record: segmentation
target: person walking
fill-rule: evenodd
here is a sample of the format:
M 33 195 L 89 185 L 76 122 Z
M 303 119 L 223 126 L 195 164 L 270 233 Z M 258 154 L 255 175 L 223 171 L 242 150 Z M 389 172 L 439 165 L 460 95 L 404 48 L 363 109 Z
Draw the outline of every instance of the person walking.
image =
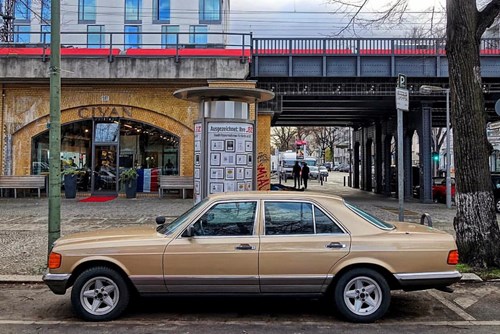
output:
M 300 176 L 301 172 L 301 168 L 298 162 L 299 161 L 296 161 L 294 166 L 293 167 L 293 171 L 292 171 L 294 179 L 294 188 L 296 188 L 300 189 L 301 183 Z
M 302 168 L 302 177 L 304 185 L 304 189 L 307 189 L 307 184 L 309 176 L 310 170 L 306 163 L 304 163 L 304 166 Z

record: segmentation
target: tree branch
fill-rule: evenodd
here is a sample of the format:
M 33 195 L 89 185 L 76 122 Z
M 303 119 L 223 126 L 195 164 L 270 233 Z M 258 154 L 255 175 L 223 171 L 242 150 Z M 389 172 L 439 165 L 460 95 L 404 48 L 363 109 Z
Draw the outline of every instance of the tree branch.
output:
M 493 0 L 481 10 L 478 14 L 478 24 L 476 30 L 476 36 L 480 39 L 486 29 L 492 25 L 495 19 L 500 13 L 500 0 Z

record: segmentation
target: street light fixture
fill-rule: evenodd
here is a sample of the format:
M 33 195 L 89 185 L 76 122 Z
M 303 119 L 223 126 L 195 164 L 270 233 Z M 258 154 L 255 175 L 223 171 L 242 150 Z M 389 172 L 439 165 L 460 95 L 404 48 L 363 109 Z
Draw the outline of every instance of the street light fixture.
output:
M 450 168 L 451 164 L 450 147 L 450 101 L 449 103 L 450 89 L 448 88 L 444 88 L 436 86 L 426 85 L 422 85 L 419 90 L 420 92 L 425 94 L 429 94 L 433 92 L 444 92 L 446 95 L 446 204 L 447 208 L 451 208 L 451 183 Z

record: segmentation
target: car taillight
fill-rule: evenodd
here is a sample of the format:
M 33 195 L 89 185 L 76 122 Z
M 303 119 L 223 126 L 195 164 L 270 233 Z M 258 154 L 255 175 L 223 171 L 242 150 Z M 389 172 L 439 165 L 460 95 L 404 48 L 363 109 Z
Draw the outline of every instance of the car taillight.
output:
M 51 269 L 56 269 L 60 267 L 62 258 L 62 255 L 58 253 L 52 252 L 51 252 L 48 259 L 48 268 Z
M 453 250 L 449 252 L 447 262 L 450 265 L 457 265 L 459 261 L 459 255 L 458 250 Z

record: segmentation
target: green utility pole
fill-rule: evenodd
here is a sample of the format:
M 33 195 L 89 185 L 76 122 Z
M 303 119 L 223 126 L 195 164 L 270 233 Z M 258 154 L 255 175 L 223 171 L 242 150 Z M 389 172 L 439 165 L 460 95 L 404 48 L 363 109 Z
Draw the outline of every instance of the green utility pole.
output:
M 60 61 L 60 0 L 51 0 L 51 44 L 50 67 L 50 112 L 49 135 L 49 150 L 50 154 L 49 161 L 49 191 L 48 252 L 52 250 L 53 244 L 60 236 L 60 224 L 61 218 L 60 214 L 61 194 L 61 164 L 60 160 L 61 142 L 61 125 L 60 98 L 61 92 Z

